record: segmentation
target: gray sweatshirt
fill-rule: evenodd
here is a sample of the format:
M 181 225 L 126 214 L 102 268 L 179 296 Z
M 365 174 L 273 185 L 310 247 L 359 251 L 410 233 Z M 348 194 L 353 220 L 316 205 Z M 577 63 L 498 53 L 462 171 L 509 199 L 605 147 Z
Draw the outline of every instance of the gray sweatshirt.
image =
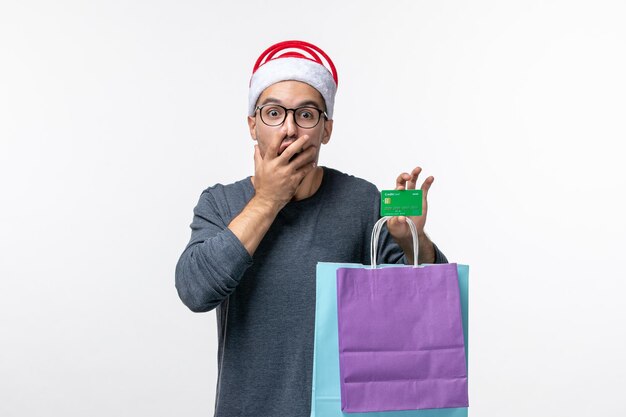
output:
M 281 210 L 252 257 L 227 226 L 242 210 L 255 193 L 250 177 L 228 185 L 217 184 L 203 191 L 194 212 L 191 237 L 176 266 L 176 288 L 183 303 L 194 312 L 205 312 L 216 308 L 218 324 L 218 379 L 215 409 L 215 417 L 310 417 L 315 305 L 315 271 L 317 262 L 370 263 L 369 245 L 372 227 L 380 217 L 380 193 L 374 185 L 364 180 L 327 167 L 322 167 L 324 173 L 320 187 L 312 197 L 289 203 Z M 407 263 L 406 257 L 384 226 L 379 240 L 378 263 Z M 437 264 L 447 262 L 445 256 L 435 247 Z

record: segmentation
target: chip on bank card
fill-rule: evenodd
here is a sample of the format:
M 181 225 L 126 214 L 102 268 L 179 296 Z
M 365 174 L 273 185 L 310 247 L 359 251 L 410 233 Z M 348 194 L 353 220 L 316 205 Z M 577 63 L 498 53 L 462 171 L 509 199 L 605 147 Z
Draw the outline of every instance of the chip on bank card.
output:
M 381 205 L 380 212 L 381 216 L 422 216 L 422 192 L 421 188 L 416 190 L 381 190 Z

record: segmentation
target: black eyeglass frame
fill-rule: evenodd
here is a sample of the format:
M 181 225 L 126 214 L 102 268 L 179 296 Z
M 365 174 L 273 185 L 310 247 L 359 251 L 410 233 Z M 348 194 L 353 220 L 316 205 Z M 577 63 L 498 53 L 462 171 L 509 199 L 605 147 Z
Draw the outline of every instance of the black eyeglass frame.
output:
M 326 112 L 318 108 L 311 106 L 302 106 L 295 108 L 287 108 L 281 105 L 270 103 L 255 107 L 255 112 L 258 110 L 262 110 L 263 108 L 268 106 L 279 107 L 285 111 L 283 120 L 277 124 L 269 124 L 264 120 L 261 112 L 260 111 L 259 116 L 264 124 L 268 126 L 273 127 L 281 126 L 285 121 L 288 115 L 288 111 L 292 111 L 294 115 L 294 121 L 296 125 L 303 129 L 312 129 L 316 127 L 319 123 L 322 118 L 321 116 L 323 115 L 325 120 L 328 120 L 328 116 Z M 300 109 L 313 109 L 318 111 L 318 118 L 317 122 L 314 126 L 308 127 L 304 127 L 300 125 L 297 121 L 295 116 L 295 112 Z

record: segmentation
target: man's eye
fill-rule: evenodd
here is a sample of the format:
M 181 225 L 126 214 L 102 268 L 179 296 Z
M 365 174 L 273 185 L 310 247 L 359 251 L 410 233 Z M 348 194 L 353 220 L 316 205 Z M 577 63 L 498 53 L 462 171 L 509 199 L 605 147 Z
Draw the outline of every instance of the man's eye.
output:
M 273 109 L 268 109 L 266 112 L 267 116 L 271 118 L 277 118 L 281 116 L 281 112 L 277 109 L 271 108 Z
M 313 117 L 313 114 L 309 111 L 308 111 L 305 110 L 300 112 L 299 116 L 304 119 L 309 119 Z

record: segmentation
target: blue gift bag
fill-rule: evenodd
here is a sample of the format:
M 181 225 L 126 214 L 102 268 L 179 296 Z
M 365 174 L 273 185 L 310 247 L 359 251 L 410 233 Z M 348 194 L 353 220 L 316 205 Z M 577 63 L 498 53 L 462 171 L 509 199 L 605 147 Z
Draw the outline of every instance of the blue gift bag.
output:
M 467 417 L 467 408 L 450 408 L 359 413 L 342 413 L 341 408 L 341 389 L 340 385 L 337 296 L 337 268 L 362 268 L 369 267 L 360 264 L 348 263 L 334 263 L 318 262 L 316 272 L 316 305 L 312 386 L 311 417 L 411 417 L 415 416 L 426 417 Z M 468 279 L 469 269 L 467 265 L 457 264 L 465 349 L 466 362 L 468 357 Z M 376 268 L 406 267 L 406 265 L 394 264 L 392 265 L 377 265 Z

